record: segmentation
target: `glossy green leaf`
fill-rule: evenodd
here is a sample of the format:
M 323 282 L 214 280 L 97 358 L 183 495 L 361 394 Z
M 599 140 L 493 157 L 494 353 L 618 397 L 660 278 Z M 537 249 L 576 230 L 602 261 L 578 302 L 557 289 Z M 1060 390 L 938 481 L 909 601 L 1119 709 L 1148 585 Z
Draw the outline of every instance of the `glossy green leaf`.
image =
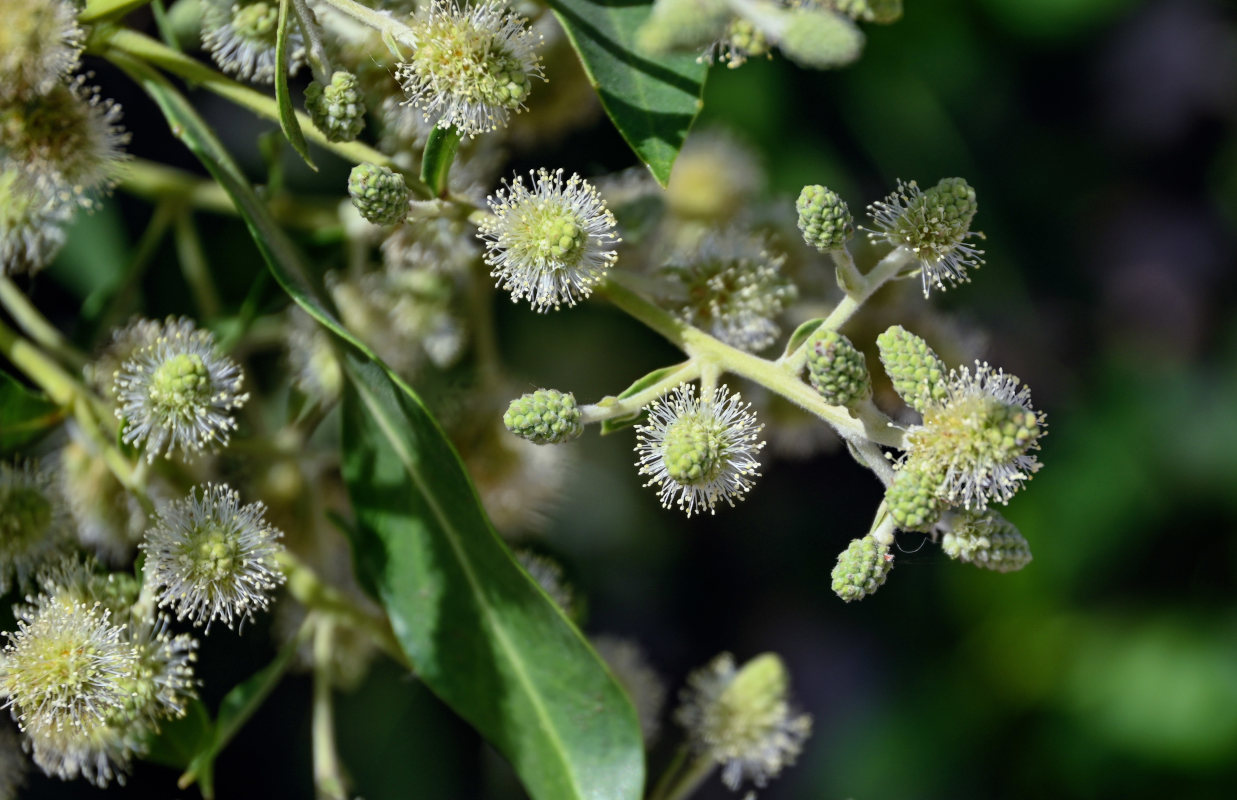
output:
M 161 724 L 161 731 L 150 739 L 147 753 L 143 756 L 143 760 L 180 770 L 186 769 L 195 756 L 210 744 L 213 734 L 213 725 L 205 705 L 199 699 L 194 699 L 187 707 L 185 716 Z
M 376 365 L 350 353 L 345 356 L 347 376 L 342 407 L 344 458 L 342 468 L 358 521 L 352 534 L 355 559 L 363 581 L 376 588 L 397 636 L 421 680 L 484 735 L 510 761 L 534 800 L 633 800 L 641 795 L 644 769 L 640 730 L 630 702 L 576 628 L 514 560 L 486 517 L 460 459 L 421 402 Z
M 789 338 L 788 342 L 785 349 L 784 356 L 792 353 L 800 347 L 817 328 L 824 322 L 824 318 L 815 318 L 804 322 L 796 328 Z
M 65 411 L 41 395 L 26 387 L 5 372 L 0 371 L 0 454 L 7 454 L 35 441 L 60 423 L 65 417 Z
M 448 176 L 456 154 L 461 137 L 459 129 L 455 127 L 443 128 L 435 126 L 430 134 L 424 150 L 420 174 L 421 179 L 429 188 L 434 197 L 441 197 L 445 195 L 448 187 Z
M 652 386 L 669 375 L 684 368 L 685 364 L 681 363 L 657 369 L 643 376 L 635 381 L 626 389 L 618 395 L 616 399 L 625 399 Z M 631 426 L 641 421 L 644 416 L 644 412 L 640 411 L 629 416 L 603 420 L 600 426 L 600 435 L 607 435 Z M 604 407 L 609 398 L 605 398 L 598 405 Z
M 649 15 L 652 3 L 641 0 L 548 0 L 577 53 L 607 113 L 623 137 L 663 186 L 668 181 L 673 164 L 701 105 L 700 97 L 707 69 L 690 54 L 650 56 L 639 51 L 636 45 L 636 32 Z
M 310 168 L 317 172 L 317 167 L 309 156 L 308 146 L 291 100 L 287 77 L 289 53 L 288 31 L 293 19 L 290 0 L 280 0 L 278 12 L 276 49 L 275 86 L 280 126 L 289 142 Z

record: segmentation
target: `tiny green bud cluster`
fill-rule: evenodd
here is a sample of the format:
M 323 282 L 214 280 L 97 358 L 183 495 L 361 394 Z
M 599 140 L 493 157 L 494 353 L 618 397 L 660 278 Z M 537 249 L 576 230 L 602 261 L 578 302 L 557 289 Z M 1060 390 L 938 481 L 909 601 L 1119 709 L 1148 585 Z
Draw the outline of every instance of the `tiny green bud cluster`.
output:
M 725 653 L 688 677 L 688 687 L 682 693 L 675 719 L 687 730 L 693 750 L 721 765 L 723 784 L 735 791 L 745 779 L 761 787 L 795 761 L 811 731 L 811 716 L 795 712 L 788 702 L 789 680 L 785 665 L 777 655 L 768 653 L 757 656 L 737 670 L 730 654 Z
M 871 382 L 864 355 L 844 335 L 832 330 L 819 330 L 806 342 L 808 381 L 827 402 L 833 405 L 849 406 L 871 396 Z
M 503 421 L 508 430 L 520 437 L 536 444 L 558 444 L 578 437 L 583 431 L 582 415 L 573 394 L 550 389 L 540 389 L 512 401 L 503 417 Z
M 861 538 L 853 540 L 846 549 L 839 555 L 837 563 L 832 572 L 832 590 L 845 602 L 860 600 L 873 593 L 883 585 L 892 566 L 892 557 L 888 551 L 888 546 L 878 543 L 871 534 Z
M 808 185 L 803 188 L 796 202 L 796 209 L 798 213 L 798 226 L 806 243 L 823 253 L 841 249 L 854 232 L 853 218 L 846 204 L 835 192 L 819 185 Z
M 366 107 L 357 75 L 346 71 L 337 71 L 332 74 L 331 82 L 325 87 L 316 81 L 311 82 L 305 91 L 305 106 L 315 126 L 332 142 L 353 141 L 364 128 Z
M 902 469 L 897 473 L 893 482 L 886 491 L 885 501 L 898 529 L 906 531 L 926 531 L 940 518 L 943 509 L 931 476 L 911 469 Z
M 405 219 L 408 213 L 409 190 L 402 176 L 389 168 L 369 163 L 363 163 L 354 167 L 349 176 L 348 191 L 355 208 L 368 221 L 377 225 L 392 225 Z
M 941 540 L 942 548 L 950 557 L 986 569 L 1002 572 L 1019 571 L 1033 559 L 1027 540 L 1015 526 L 994 510 L 988 509 L 984 514 L 967 516 L 950 531 L 945 533 Z
M 882 364 L 897 393 L 908 406 L 922 413 L 928 403 L 943 399 L 947 392 L 948 371 L 944 363 L 926 341 L 898 326 L 892 326 L 876 338 Z

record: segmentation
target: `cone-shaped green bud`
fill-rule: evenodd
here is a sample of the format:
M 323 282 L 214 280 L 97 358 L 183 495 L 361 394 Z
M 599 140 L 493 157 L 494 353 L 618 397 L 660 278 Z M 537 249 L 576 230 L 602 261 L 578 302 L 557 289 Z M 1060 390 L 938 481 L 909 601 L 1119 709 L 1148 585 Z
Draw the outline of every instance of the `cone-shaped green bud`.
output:
M 697 416 L 684 416 L 666 428 L 663 445 L 665 468 L 670 478 L 682 485 L 695 486 L 709 483 L 716 479 L 721 469 L 721 441 L 715 429 L 707 420 Z
M 882 363 L 897 393 L 909 406 L 922 413 L 929 401 L 942 399 L 946 395 L 948 372 L 942 360 L 924 340 L 899 326 L 892 326 L 876 338 Z
M 408 212 L 408 189 L 402 176 L 388 168 L 365 162 L 353 168 L 348 181 L 348 191 L 354 205 L 362 216 L 370 222 L 379 225 L 389 225 L 399 222 L 405 218 Z
M 806 5 L 787 12 L 785 26 L 777 43 L 783 55 L 803 67 L 825 69 L 843 66 L 856 60 L 863 49 L 864 35 L 851 20 L 830 10 Z
M 834 192 L 821 185 L 804 186 L 796 202 L 798 217 L 798 226 L 806 243 L 823 253 L 841 249 L 854 231 L 853 218 L 845 202 Z
M 822 330 L 813 335 L 807 342 L 807 369 L 810 383 L 829 404 L 847 406 L 869 397 L 871 386 L 865 358 L 844 335 L 832 330 Z
M 324 87 L 316 81 L 311 82 L 305 91 L 305 106 L 315 126 L 332 142 L 353 141 L 364 127 L 366 108 L 358 79 L 353 73 L 345 71 L 335 71 L 329 85 Z
M 940 517 L 942 509 L 930 476 L 914 469 L 902 469 L 897 474 L 893 482 L 886 492 L 885 501 L 898 529 L 908 531 L 923 531 L 929 529 Z
M 1032 555 L 1027 541 L 1015 526 L 995 511 L 989 510 L 983 514 L 965 519 L 942 538 L 942 549 L 951 557 L 983 568 L 1001 572 L 1010 572 L 1020 570 L 1032 560 Z
M 557 444 L 576 438 L 583 432 L 582 414 L 573 395 L 550 389 L 541 389 L 512 401 L 503 417 L 504 425 L 514 434 L 537 444 Z
M 836 565 L 832 573 L 832 589 L 842 599 L 847 602 L 861 599 L 874 592 L 884 583 L 892 565 L 887 546 L 879 544 L 873 536 L 869 535 L 862 538 L 853 540 L 845 551 L 840 554 Z
M 856 20 L 886 24 L 894 22 L 901 18 L 903 11 L 903 0 L 836 0 L 835 7 L 839 12 L 846 14 Z

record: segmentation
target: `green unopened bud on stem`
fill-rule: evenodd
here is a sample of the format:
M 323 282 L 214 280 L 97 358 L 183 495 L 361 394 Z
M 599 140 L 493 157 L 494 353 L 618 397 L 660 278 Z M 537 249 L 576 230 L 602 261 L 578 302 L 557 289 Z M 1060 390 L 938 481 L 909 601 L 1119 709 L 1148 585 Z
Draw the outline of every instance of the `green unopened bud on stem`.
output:
M 348 191 L 354 205 L 362 216 L 370 222 L 379 225 L 390 225 L 401 221 L 407 216 L 409 191 L 402 176 L 388 168 L 368 163 L 356 165 L 351 172 L 348 183 Z
M 798 226 L 806 243 L 823 253 L 841 249 L 854 231 L 853 217 L 844 201 L 834 192 L 821 185 L 804 186 L 796 202 L 796 209 L 798 213 Z
M 942 549 L 952 558 L 969 563 L 981 568 L 1002 572 L 1019 571 L 1032 560 L 1032 555 L 1027 541 L 1015 526 L 994 510 L 989 510 L 983 514 L 966 518 L 942 538 Z
M 892 326 L 876 338 L 882 363 L 898 395 L 913 409 L 922 412 L 929 401 L 945 397 L 948 372 L 943 361 L 923 339 L 907 331 L 900 326 Z
M 849 406 L 871 395 L 871 386 L 865 358 L 844 335 L 832 330 L 820 330 L 807 341 L 807 368 L 810 383 L 827 402 L 833 405 Z
M 911 469 L 903 469 L 898 472 L 894 481 L 886 491 L 885 501 L 898 529 L 906 531 L 924 531 L 930 528 L 940 517 L 942 510 L 941 504 L 936 495 L 936 489 L 930 476 L 920 471 Z
M 847 548 L 839 556 L 837 564 L 832 573 L 832 590 L 845 602 L 859 600 L 873 593 L 884 583 L 889 572 L 892 568 L 892 557 L 888 551 L 888 546 L 879 544 L 871 534 L 862 538 L 853 540 Z
M 310 83 L 305 92 L 305 105 L 316 127 L 332 142 L 353 141 L 364 127 L 366 107 L 357 76 L 350 72 L 335 71 L 329 85 L 324 87 L 316 81 Z
M 504 425 L 514 434 L 536 444 L 557 444 L 577 438 L 583 431 L 582 414 L 573 395 L 550 389 L 541 389 L 512 400 L 503 418 Z

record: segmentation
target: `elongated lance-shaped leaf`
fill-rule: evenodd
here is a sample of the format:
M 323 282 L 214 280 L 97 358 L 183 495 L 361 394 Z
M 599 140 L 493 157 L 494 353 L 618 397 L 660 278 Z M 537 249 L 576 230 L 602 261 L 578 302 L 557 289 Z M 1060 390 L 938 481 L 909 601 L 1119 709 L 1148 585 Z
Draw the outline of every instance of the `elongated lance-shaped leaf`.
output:
M 309 154 L 308 145 L 302 131 L 291 100 L 287 77 L 289 57 L 289 32 L 294 16 L 291 11 L 291 0 L 280 0 L 277 19 L 277 32 L 275 78 L 275 86 L 280 126 L 285 136 L 294 149 L 311 169 L 318 171 Z
M 295 247 L 272 218 L 222 145 L 180 93 L 149 67 L 122 54 L 108 53 L 154 97 L 175 131 L 234 199 L 274 277 L 300 306 L 357 350 L 349 352 L 345 401 L 349 484 L 357 506 L 358 526 L 350 529 L 363 582 L 378 593 L 407 654 L 425 683 L 509 757 L 535 800 L 634 800 L 640 796 L 644 772 L 639 726 L 629 701 L 577 630 L 514 561 L 493 530 L 454 450 L 412 390 L 390 374 L 372 352 L 340 323 L 311 285 Z M 358 472 L 376 474 L 359 487 Z M 437 557 L 409 561 L 416 552 Z
M 663 187 L 668 181 L 673 164 L 701 105 L 700 98 L 707 68 L 689 54 L 651 56 L 640 52 L 636 45 L 637 31 L 650 14 L 651 1 L 617 2 L 613 0 L 547 0 L 569 37 L 607 113 L 623 137 Z
M 512 559 L 485 514 L 460 459 L 419 400 L 396 384 L 381 368 L 350 353 L 345 356 L 347 380 L 343 397 L 344 476 L 358 520 L 352 541 L 362 581 L 376 590 L 419 677 L 508 757 L 534 800 L 634 800 L 641 795 L 644 767 L 639 725 L 629 701 L 578 631 L 561 611 Z

